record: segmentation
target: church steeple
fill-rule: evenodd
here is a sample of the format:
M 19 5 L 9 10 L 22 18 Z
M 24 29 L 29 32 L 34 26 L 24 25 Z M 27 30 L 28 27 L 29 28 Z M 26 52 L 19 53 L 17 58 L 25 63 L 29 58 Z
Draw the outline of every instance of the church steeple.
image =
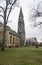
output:
M 25 45 L 25 27 L 23 14 L 22 10 L 22 6 L 20 9 L 20 10 L 18 23 L 18 35 L 20 36 L 21 40 L 21 44 L 22 46 Z
M 20 17 L 24 18 L 23 17 L 22 7 L 20 7 L 20 12 L 19 17 Z

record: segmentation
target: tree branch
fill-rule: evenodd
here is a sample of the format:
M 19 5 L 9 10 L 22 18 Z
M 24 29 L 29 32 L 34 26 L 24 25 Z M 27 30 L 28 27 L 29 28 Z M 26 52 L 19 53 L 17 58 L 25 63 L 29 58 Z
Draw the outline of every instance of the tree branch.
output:
M 16 2 L 18 0 L 15 0 L 12 4 L 9 11 L 7 18 L 7 22 L 12 9 L 12 7 Z
M 37 23 L 37 26 L 41 25 L 42 23 L 41 21 L 38 25 Z
M 5 16 L 1 15 L 0 16 L 4 19 L 4 17 Z
M 3 11 L 4 13 L 4 9 L 1 5 L 0 7 Z
M 37 23 L 32 26 L 37 27 L 42 24 L 42 23 L 41 21 L 38 25 Z

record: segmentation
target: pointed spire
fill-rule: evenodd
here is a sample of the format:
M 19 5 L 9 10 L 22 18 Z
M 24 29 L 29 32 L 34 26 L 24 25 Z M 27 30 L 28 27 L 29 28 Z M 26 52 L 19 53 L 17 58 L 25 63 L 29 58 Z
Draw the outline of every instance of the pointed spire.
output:
M 24 18 L 23 17 L 22 7 L 20 7 L 20 12 L 19 17 L 20 17 Z
M 20 7 L 20 11 L 18 24 L 18 35 L 20 36 L 21 40 L 21 45 L 20 43 L 21 46 L 25 45 L 25 27 L 24 20 L 23 16 L 22 7 Z

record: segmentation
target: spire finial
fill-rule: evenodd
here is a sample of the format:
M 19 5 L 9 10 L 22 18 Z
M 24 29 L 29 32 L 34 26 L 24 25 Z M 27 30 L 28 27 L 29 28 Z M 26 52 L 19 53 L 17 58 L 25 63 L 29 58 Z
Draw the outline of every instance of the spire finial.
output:
M 20 15 L 19 16 L 23 18 L 22 6 L 20 6 Z

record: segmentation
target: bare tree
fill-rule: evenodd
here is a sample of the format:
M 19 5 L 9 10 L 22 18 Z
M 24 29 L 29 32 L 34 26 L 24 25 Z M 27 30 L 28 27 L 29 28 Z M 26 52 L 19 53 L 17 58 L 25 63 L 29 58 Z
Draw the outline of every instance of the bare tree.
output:
M 1 50 L 4 50 L 5 41 L 6 35 L 5 37 L 6 33 L 6 26 L 8 22 L 10 14 L 12 10 L 13 6 L 15 6 L 16 5 L 18 0 L 5 0 L 6 4 L 6 6 L 4 7 L 0 6 L 0 12 L 3 11 L 3 16 L 1 13 L 0 15 L 3 19 L 4 21 L 3 34 L 3 38 L 1 48 Z
M 42 17 L 42 5 L 41 7 L 42 1 L 41 1 L 36 5 L 36 9 L 35 7 L 31 7 L 31 11 L 32 11 L 30 15 L 31 21 L 34 21 L 35 22 L 34 27 L 36 27 L 42 24 L 42 21 L 36 22 L 36 19 L 40 17 Z
M 30 17 L 32 22 L 33 20 L 34 24 L 34 27 L 36 27 L 40 25 L 41 27 L 42 21 L 37 21 L 37 17 L 38 18 L 42 17 L 42 8 L 41 4 L 42 6 L 42 1 L 41 1 L 35 6 L 37 7 L 30 7 L 32 8 L 31 12 L 32 10 Z M 38 48 L 38 44 L 36 42 L 36 48 Z

